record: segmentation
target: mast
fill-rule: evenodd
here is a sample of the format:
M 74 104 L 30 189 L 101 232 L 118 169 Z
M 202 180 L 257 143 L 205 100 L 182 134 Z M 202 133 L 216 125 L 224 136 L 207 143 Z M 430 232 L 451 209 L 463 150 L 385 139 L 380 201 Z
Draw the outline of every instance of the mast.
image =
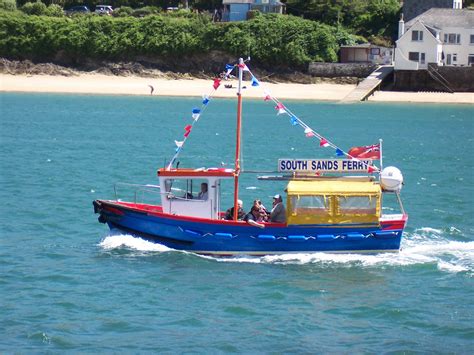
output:
M 238 199 L 239 189 L 238 180 L 240 173 L 240 157 L 241 123 L 242 101 L 241 91 L 242 87 L 243 69 L 244 63 L 242 58 L 239 58 L 238 71 L 239 69 L 239 78 L 237 96 L 238 100 L 237 107 L 237 116 L 236 139 L 235 167 L 234 178 L 234 212 L 233 219 L 235 222 L 238 218 Z

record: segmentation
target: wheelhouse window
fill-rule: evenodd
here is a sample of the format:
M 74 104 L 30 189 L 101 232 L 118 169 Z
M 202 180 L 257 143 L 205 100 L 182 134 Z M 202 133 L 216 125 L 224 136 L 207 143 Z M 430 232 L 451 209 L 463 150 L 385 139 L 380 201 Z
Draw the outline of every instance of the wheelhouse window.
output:
M 205 179 L 166 179 L 165 182 L 165 187 L 166 195 L 167 199 L 190 200 L 208 200 L 208 181 Z
M 331 213 L 331 202 L 330 198 L 322 195 L 301 195 L 297 196 L 291 196 L 291 213 L 298 215 L 310 214 L 327 215 Z
M 413 30 L 412 33 L 412 41 L 423 41 L 423 31 Z
M 375 214 L 377 206 L 377 200 L 376 196 L 341 196 L 337 197 L 337 201 L 338 209 L 339 214 Z
M 444 34 L 444 43 L 453 44 L 460 44 L 461 40 L 461 36 L 460 34 L 450 33 L 446 33 L 448 34 Z

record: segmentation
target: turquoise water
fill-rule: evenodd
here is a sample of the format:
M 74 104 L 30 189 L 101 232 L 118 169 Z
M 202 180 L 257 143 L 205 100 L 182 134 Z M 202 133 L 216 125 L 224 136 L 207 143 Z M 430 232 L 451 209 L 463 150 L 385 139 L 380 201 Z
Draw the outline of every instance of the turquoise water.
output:
M 354 105 L 284 101 L 300 118 L 343 149 L 384 140 L 384 164 L 400 167 L 406 179 L 402 195 L 410 218 L 400 254 L 362 255 L 287 255 L 257 258 L 214 259 L 175 251 L 125 235 L 110 235 L 106 227 L 98 223 L 90 202 L 97 198 L 113 198 L 113 183 L 124 182 L 157 184 L 156 169 L 174 154 L 174 141 L 181 138 L 193 107 L 200 105 L 198 98 L 179 98 L 1 94 L 0 129 L 0 308 L 0 352 L 78 352 L 257 353 L 351 353 L 356 352 L 385 353 L 400 352 L 474 353 L 474 241 L 473 212 L 474 186 L 473 139 L 474 107 L 465 105 L 395 105 L 366 103 Z M 288 117 L 276 116 L 273 105 L 259 101 L 244 102 L 244 169 L 275 170 L 278 158 L 333 158 L 333 151 L 304 136 L 302 129 L 290 125 Z M 232 166 L 234 139 L 234 101 L 214 100 L 196 125 L 181 156 L 181 166 Z M 269 206 L 272 195 L 284 188 L 276 182 L 264 187 L 251 175 L 242 176 L 241 195 L 246 206 L 257 196 Z

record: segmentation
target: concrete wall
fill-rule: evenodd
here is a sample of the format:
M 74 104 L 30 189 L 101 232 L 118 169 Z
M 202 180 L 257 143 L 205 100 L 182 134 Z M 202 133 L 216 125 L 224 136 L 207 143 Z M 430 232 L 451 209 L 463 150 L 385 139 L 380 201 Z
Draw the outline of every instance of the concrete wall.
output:
M 393 90 L 408 91 L 445 91 L 446 89 L 429 75 L 427 70 L 417 70 L 413 71 L 405 70 L 398 70 L 394 72 L 394 85 Z M 471 79 L 474 77 L 474 67 L 458 67 L 447 66 L 443 67 L 438 67 L 438 71 L 450 84 L 451 90 L 458 92 L 474 92 L 474 80 Z
M 352 77 L 365 78 L 378 67 L 374 64 L 364 63 L 324 63 L 314 62 L 309 64 L 308 72 L 313 76 L 322 77 L 327 77 L 331 78 L 336 77 Z

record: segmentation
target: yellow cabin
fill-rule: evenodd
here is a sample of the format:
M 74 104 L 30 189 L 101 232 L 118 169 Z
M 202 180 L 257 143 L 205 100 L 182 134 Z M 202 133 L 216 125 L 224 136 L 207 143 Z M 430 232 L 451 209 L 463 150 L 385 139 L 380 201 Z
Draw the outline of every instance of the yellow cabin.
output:
M 359 181 L 350 181 L 346 179 L 320 179 L 308 181 L 289 181 L 287 188 L 287 220 L 289 225 L 328 224 L 339 224 L 343 225 L 352 224 L 379 224 L 379 220 L 381 213 L 381 186 L 376 182 L 367 180 Z

